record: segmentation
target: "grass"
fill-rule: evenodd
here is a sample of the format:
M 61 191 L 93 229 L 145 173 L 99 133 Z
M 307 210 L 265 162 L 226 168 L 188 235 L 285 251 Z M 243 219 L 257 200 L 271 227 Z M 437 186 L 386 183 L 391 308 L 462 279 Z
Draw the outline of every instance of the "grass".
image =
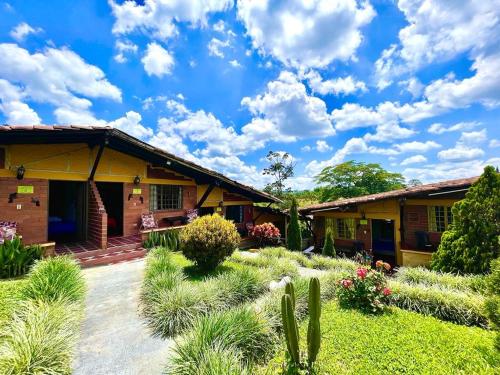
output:
M 497 374 L 500 364 L 499 353 L 493 350 L 493 333 L 479 328 L 456 325 L 392 307 L 390 313 L 379 316 L 366 315 L 355 310 L 346 310 L 339 308 L 336 302 L 329 302 L 324 305 L 321 319 L 322 345 L 317 363 L 317 369 L 320 374 Z M 260 374 L 280 374 L 284 355 L 284 347 L 269 365 L 260 369 Z M 302 349 L 305 345 L 307 324 L 301 324 Z
M 0 373 L 9 375 L 20 374 L 70 374 L 73 351 L 79 333 L 80 325 L 83 314 L 83 300 L 85 292 L 85 286 L 81 274 L 80 268 L 71 258 L 58 257 L 38 261 L 25 279 L 9 281 L 0 283 L 0 319 L 3 319 L 0 329 Z

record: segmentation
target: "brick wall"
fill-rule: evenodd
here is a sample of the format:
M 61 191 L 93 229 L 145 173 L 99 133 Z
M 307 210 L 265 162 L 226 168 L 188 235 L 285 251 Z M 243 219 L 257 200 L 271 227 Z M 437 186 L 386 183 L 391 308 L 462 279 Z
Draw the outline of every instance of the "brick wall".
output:
M 123 233 L 125 236 L 134 235 L 138 233 L 140 226 L 141 213 L 146 213 L 150 211 L 149 202 L 149 184 L 144 184 L 136 185 L 132 183 L 124 183 L 123 190 L 124 207 L 123 220 Z M 133 194 L 133 189 L 141 189 L 141 194 Z
M 411 249 L 416 249 L 417 243 L 415 232 L 419 231 L 423 231 L 427 232 L 429 231 L 427 206 L 423 205 L 409 205 L 404 207 L 404 218 L 403 216 L 405 232 L 404 246 Z M 441 238 L 441 233 L 430 232 L 429 235 L 430 240 L 436 247 L 439 243 Z
M 372 220 L 368 219 L 368 225 L 360 225 L 360 219 L 355 219 L 356 227 L 356 240 L 334 239 L 334 243 L 336 247 L 343 248 L 354 248 L 354 241 L 362 241 L 365 250 L 371 249 L 372 245 L 371 232 L 371 221 Z M 320 246 L 324 243 L 325 233 L 325 218 L 320 216 L 315 216 L 313 223 L 313 230 L 315 234 L 316 238 L 316 246 Z
M 88 240 L 93 242 L 103 249 L 107 247 L 107 214 L 103 203 L 96 185 L 94 181 L 89 181 L 89 186 L 88 218 Z
M 183 208 L 179 210 L 169 210 L 155 211 L 154 215 L 160 226 L 165 226 L 165 223 L 160 222 L 162 218 L 180 216 L 185 216 L 187 209 L 194 209 L 197 203 L 197 186 L 182 186 L 183 196 Z M 147 211 L 149 211 L 149 202 L 146 206 Z M 148 186 L 145 188 L 149 190 Z
M 0 180 L 0 221 L 14 221 L 18 223 L 18 232 L 23 238 L 23 242 L 27 244 L 34 243 L 42 243 L 47 242 L 48 222 L 48 180 L 26 178 L 22 180 L 18 180 L 14 177 L 10 178 L 2 177 Z M 17 192 L 18 185 L 29 186 L 34 186 L 34 194 L 18 194 L 11 204 L 9 201 L 9 194 Z M 39 206 L 32 202 L 32 198 L 39 200 L 40 204 Z M 17 209 L 19 204 L 21 209 Z

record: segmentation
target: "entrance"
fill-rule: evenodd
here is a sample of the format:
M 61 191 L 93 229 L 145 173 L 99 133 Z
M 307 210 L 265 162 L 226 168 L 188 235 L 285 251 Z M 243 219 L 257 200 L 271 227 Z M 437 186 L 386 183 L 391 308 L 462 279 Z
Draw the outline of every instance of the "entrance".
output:
M 48 240 L 56 242 L 69 242 L 82 241 L 86 240 L 87 204 L 87 185 L 85 182 L 65 181 L 49 181 L 49 206 L 48 229 Z
M 115 236 L 123 236 L 123 202 L 124 198 L 123 193 L 123 184 L 121 183 L 97 182 L 96 185 L 107 213 L 108 227 L 107 229 L 108 237 Z
M 374 260 L 382 260 L 394 265 L 396 260 L 395 247 L 395 227 L 394 220 L 384 219 L 372 219 L 372 249 L 374 257 Z

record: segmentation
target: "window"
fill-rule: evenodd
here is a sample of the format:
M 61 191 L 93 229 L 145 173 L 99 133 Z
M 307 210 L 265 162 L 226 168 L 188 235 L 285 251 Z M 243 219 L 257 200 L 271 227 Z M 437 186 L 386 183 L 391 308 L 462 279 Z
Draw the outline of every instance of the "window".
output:
M 150 185 L 150 208 L 152 211 L 163 210 L 169 210 L 182 209 L 182 186 L 164 185 Z
M 325 234 L 328 229 L 332 230 L 334 234 L 334 238 L 338 239 L 342 239 L 355 240 L 356 236 L 355 235 L 356 229 L 355 222 L 355 218 L 325 218 Z
M 448 227 L 453 221 L 453 217 L 451 211 L 451 207 L 447 206 L 428 206 L 429 231 L 434 232 L 443 232 L 448 229 Z
M 237 205 L 233 206 L 226 206 L 226 210 L 225 217 L 227 220 L 231 220 L 235 223 L 242 223 L 243 221 L 243 206 Z

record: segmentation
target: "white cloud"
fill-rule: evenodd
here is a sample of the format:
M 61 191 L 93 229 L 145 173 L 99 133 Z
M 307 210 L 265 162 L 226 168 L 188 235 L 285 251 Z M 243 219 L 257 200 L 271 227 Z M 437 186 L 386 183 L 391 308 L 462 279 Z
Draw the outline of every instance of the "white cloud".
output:
M 34 28 L 28 24 L 24 22 L 23 22 L 19 24 L 10 32 L 10 36 L 18 42 L 22 42 L 29 34 L 35 34 L 40 33 L 44 30 L 40 28 Z
M 173 66 L 175 64 L 173 56 L 166 50 L 158 44 L 154 42 L 148 44 L 146 54 L 141 60 L 144 66 L 146 73 L 150 76 L 154 75 L 160 78 L 165 75 L 171 74 Z
M 229 60 L 229 64 L 234 67 L 237 68 L 242 67 L 242 65 L 238 62 L 239 61 L 235 59 L 230 61 Z
M 124 63 L 128 60 L 127 59 L 125 55 L 128 53 L 137 53 L 138 49 L 138 46 L 131 42 L 127 40 L 117 40 L 115 44 L 115 49 L 117 50 L 117 54 L 114 56 L 114 60 L 119 63 Z
M 434 141 L 427 141 L 423 142 L 417 141 L 411 141 L 413 142 L 408 142 L 395 145 L 395 149 L 399 152 L 404 153 L 418 152 L 423 153 L 427 152 L 433 149 L 439 148 L 442 146 Z
M 410 137 L 418 133 L 412 129 L 402 127 L 395 121 L 389 121 L 381 124 L 376 127 L 376 133 L 366 133 L 363 138 L 368 142 L 372 141 L 381 142 L 392 142 L 398 139 L 405 139 Z
M 121 130 L 134 137 L 142 139 L 153 136 L 153 129 L 144 127 L 141 123 L 142 117 L 139 113 L 134 111 L 130 111 L 126 113 L 125 117 L 120 118 L 107 124 L 109 126 L 111 126 Z
M 353 94 L 357 92 L 366 92 L 367 88 L 364 82 L 356 80 L 351 75 L 343 78 L 341 77 L 333 79 L 324 80 L 317 71 L 311 70 L 303 75 L 303 79 L 306 79 L 310 88 L 316 93 L 323 95 L 333 94 L 336 95 L 346 95 Z
M 318 140 L 316 143 L 316 147 L 317 151 L 322 153 L 327 152 L 332 150 L 332 147 L 328 145 L 328 144 L 326 141 L 322 140 Z
M 230 44 L 229 40 L 223 41 L 217 38 L 212 38 L 208 44 L 207 47 L 209 51 L 209 55 L 221 58 L 224 58 L 224 54 L 223 49 L 228 47 L 231 45 Z
M 362 127 L 368 127 L 381 123 L 381 116 L 373 109 L 361 106 L 357 103 L 345 103 L 341 109 L 334 109 L 331 114 L 331 116 L 334 122 L 336 130 L 345 131 Z
M 415 164 L 422 163 L 427 161 L 427 159 L 425 156 L 421 155 L 414 155 L 403 160 L 400 164 L 400 165 L 405 166 L 411 164 Z
M 457 144 L 455 147 L 445 150 L 438 152 L 438 157 L 440 160 L 452 162 L 464 161 L 468 161 L 474 159 L 480 158 L 484 155 L 484 151 L 481 149 L 461 144 Z
M 310 152 L 312 149 L 312 147 L 308 145 L 304 145 L 306 146 L 301 147 L 301 152 Z
M 491 141 L 490 139 L 489 146 L 491 148 L 495 148 L 500 147 L 500 140 L 498 139 L 492 139 Z
M 27 50 L 22 48 L 15 44 L 5 44 L 0 44 L 0 77 L 8 81 L 15 86 L 22 87 L 23 99 L 41 103 L 48 103 L 56 106 L 56 119 L 60 113 L 79 113 L 88 117 L 92 116 L 90 110 L 92 102 L 86 98 L 107 98 L 121 103 L 121 91 L 107 80 L 103 71 L 96 66 L 88 64 L 78 55 L 67 48 L 47 48 L 41 52 L 31 53 Z
M 412 77 L 407 80 L 399 82 L 399 85 L 404 87 L 406 91 L 407 91 L 411 94 L 413 98 L 417 98 L 421 96 L 422 93 L 425 86 L 415 77 Z
M 7 124 L 32 125 L 40 124 L 41 120 L 36 112 L 25 103 L 23 102 L 24 94 L 21 89 L 11 84 L 7 81 L 3 79 L 0 79 L 0 110 L 5 116 Z
M 360 3 L 354 0 L 319 0 L 315 1 L 301 0 L 256 1 L 248 0 L 239 0 L 238 5 L 238 16 L 243 22 L 255 48 L 266 54 L 271 54 L 285 64 L 304 67 L 325 67 L 334 60 L 347 60 L 353 58 L 356 50 L 362 41 L 361 28 L 370 22 L 375 15 L 375 11 L 368 2 Z
M 220 20 L 214 24 L 213 27 L 214 31 L 221 32 L 222 34 L 225 30 L 225 22 L 222 20 Z
M 478 122 L 462 122 L 449 126 L 439 123 L 435 123 L 431 125 L 428 129 L 428 132 L 434 134 L 442 134 L 446 132 L 451 132 L 465 130 L 470 130 L 480 125 L 482 123 Z
M 248 108 L 253 115 L 265 119 L 274 124 L 281 137 L 275 141 L 295 140 L 300 138 L 329 136 L 335 133 L 333 126 L 324 101 L 308 94 L 305 85 L 301 83 L 296 75 L 290 72 L 282 72 L 276 80 L 268 83 L 266 92 L 253 98 L 247 97 L 243 98 L 241 103 Z
M 203 27 L 207 25 L 207 18 L 209 14 L 214 12 L 225 11 L 233 6 L 233 0 L 195 0 L 191 1 L 179 0 L 166 1 L 162 0 L 146 0 L 143 6 L 134 1 L 125 1 L 119 5 L 113 0 L 109 0 L 112 12 L 116 19 L 112 29 L 113 33 L 119 35 L 131 33 L 137 31 L 143 32 L 156 38 L 164 40 L 178 34 L 176 23 L 181 22 L 186 22 L 195 27 Z
M 462 133 L 461 136 L 458 141 L 460 144 L 464 144 L 468 145 L 472 144 L 485 142 L 487 139 L 487 133 L 486 129 L 483 129 L 479 131 L 465 132 Z

